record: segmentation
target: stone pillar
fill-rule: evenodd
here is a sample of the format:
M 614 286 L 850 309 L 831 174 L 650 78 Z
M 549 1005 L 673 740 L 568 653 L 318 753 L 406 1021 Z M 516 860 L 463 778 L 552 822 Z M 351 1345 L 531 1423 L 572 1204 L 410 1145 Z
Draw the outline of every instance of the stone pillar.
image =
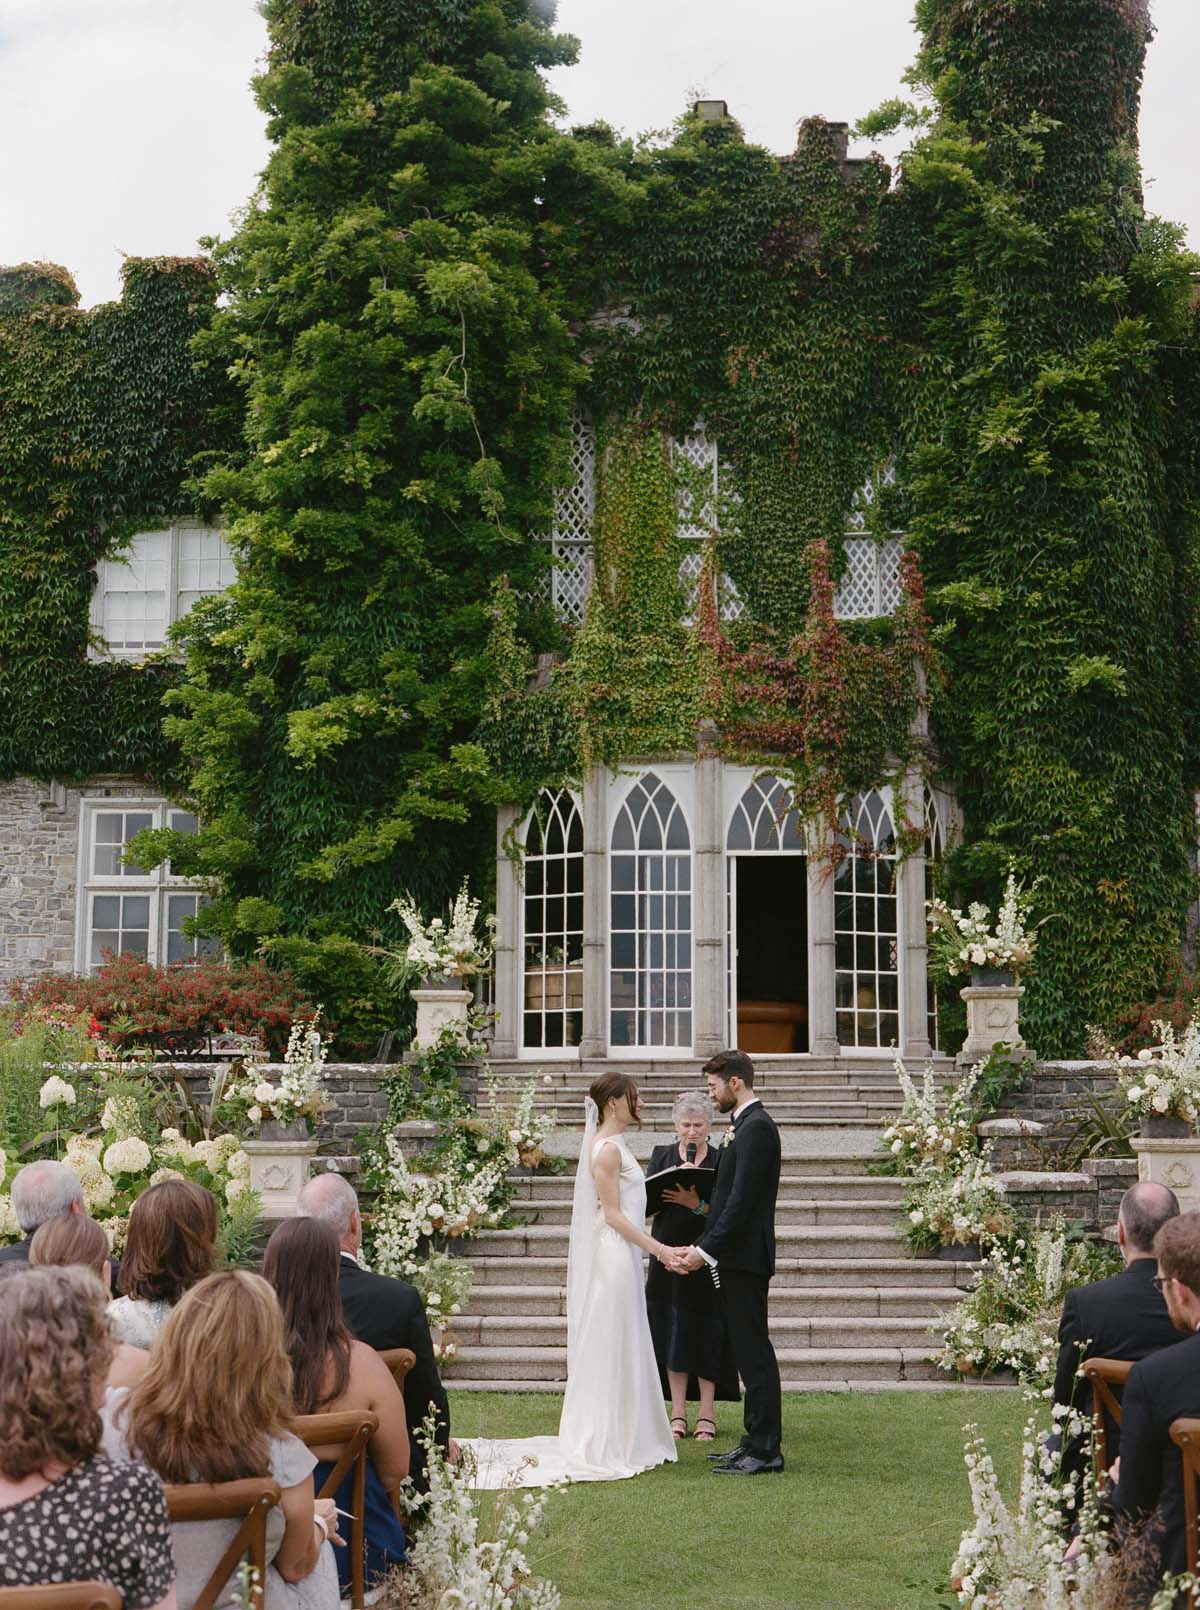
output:
M 1013 1055 L 1031 1058 L 1033 1053 L 1026 1047 L 1020 1032 L 1019 1008 L 1024 992 L 1023 986 L 1011 984 L 968 985 L 959 992 L 967 1007 L 967 1037 L 956 1059 L 958 1066 L 965 1067 L 986 1059 L 997 1044 L 1006 1044 Z
M 312 1160 L 316 1156 L 317 1144 L 314 1139 L 277 1141 L 252 1140 L 242 1143 L 250 1162 L 250 1186 L 261 1198 L 261 1217 L 268 1222 L 296 1217 L 299 1196 L 309 1179 Z
M 518 819 L 515 807 L 505 806 L 497 811 L 496 913 L 497 917 L 494 963 L 496 1025 L 491 1050 L 493 1060 L 511 1060 L 518 1056 L 521 1045 L 521 993 L 523 985 L 520 953 L 518 948 L 521 931 L 521 893 L 520 870 L 505 849 L 506 837 L 515 831 Z
M 695 840 L 692 860 L 693 988 L 693 1053 L 704 1060 L 726 1047 L 729 1035 L 726 995 L 725 951 L 727 911 L 722 799 L 722 762 L 715 754 L 702 754 L 694 765 L 695 809 Z
M 834 882 L 828 862 L 821 853 L 824 842 L 825 824 L 819 821 L 808 826 L 809 847 L 806 862 L 808 886 L 809 1050 L 811 1055 L 828 1058 L 838 1056 L 840 1051 L 836 1030 L 835 997 Z
M 607 813 L 608 771 L 601 767 L 593 767 L 584 778 L 582 803 L 584 858 L 583 1010 L 580 1059 L 598 1059 L 606 1056 L 608 1047 L 607 1014 L 608 932 L 608 818 Z
M 925 842 L 922 834 L 920 846 L 897 864 L 899 932 L 897 937 L 900 973 L 901 1045 L 903 1059 L 924 1061 L 932 1055 L 928 1024 L 927 924 L 925 906 L 926 869 Z M 923 778 L 911 767 L 895 789 L 895 825 L 898 835 L 903 824 L 924 824 Z

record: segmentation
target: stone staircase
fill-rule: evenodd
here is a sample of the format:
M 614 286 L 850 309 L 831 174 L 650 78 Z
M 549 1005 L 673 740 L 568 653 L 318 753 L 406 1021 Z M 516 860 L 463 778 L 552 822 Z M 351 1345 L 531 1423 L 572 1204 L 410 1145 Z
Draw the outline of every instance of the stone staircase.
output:
M 910 1257 L 898 1224 L 906 1181 L 869 1175 L 866 1165 L 877 1152 L 878 1130 L 897 1109 L 896 1081 L 890 1062 L 846 1062 L 810 1067 L 761 1059 L 756 1087 L 782 1129 L 783 1161 L 777 1213 L 777 1272 L 771 1288 L 771 1328 L 786 1391 L 930 1390 L 952 1384 L 929 1360 L 939 1316 L 954 1305 L 971 1285 L 976 1265 Z M 550 1064 L 539 1070 L 539 1105 L 559 1112 L 552 1148 L 571 1161 L 566 1173 L 522 1178 L 510 1213 L 511 1227 L 482 1234 L 466 1246 L 475 1282 L 464 1314 L 452 1323 L 459 1351 L 445 1378 L 453 1389 L 560 1392 L 566 1373 L 565 1273 L 574 1168 L 581 1129 L 583 1096 L 596 1069 Z M 630 1065 L 642 1089 L 644 1130 L 627 1135 L 639 1158 L 670 1136 L 670 1104 L 677 1091 L 699 1084 L 699 1064 Z M 501 1082 L 524 1082 L 532 1071 L 526 1063 L 494 1069 Z M 954 1076 L 946 1061 L 938 1077 Z

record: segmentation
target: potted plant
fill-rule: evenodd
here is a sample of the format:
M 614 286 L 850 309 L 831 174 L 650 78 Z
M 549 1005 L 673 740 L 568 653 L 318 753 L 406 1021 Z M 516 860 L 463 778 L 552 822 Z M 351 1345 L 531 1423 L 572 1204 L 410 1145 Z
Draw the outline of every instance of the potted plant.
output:
M 987 1152 L 965 1159 L 960 1170 L 952 1171 L 932 1165 L 908 1198 L 907 1222 L 903 1225 L 906 1241 L 915 1254 L 967 1261 L 978 1259 L 982 1247 L 1015 1232 L 1015 1219 L 1005 1199 L 1004 1185 L 991 1173 Z
M 248 1058 L 241 1075 L 229 1081 L 221 1095 L 220 1108 L 230 1124 L 257 1126 L 258 1138 L 244 1144 L 250 1160 L 250 1183 L 262 1198 L 264 1216 L 272 1219 L 293 1216 L 300 1191 L 307 1182 L 311 1159 L 318 1149 L 311 1135 L 321 1115 L 330 1104 L 322 1084 L 328 1048 L 319 1031 L 320 1007 L 310 1020 L 293 1023 L 279 1079 L 274 1082 L 253 1059 Z
M 480 902 L 470 896 L 465 879 L 446 919 L 438 916 L 426 921 L 411 895 L 397 898 L 389 909 L 397 911 L 409 933 L 408 943 L 398 951 L 376 950 L 384 959 L 390 982 L 397 987 L 409 987 L 417 1007 L 417 1025 L 413 1048 L 420 1050 L 434 1045 L 443 1030 L 467 1024 L 472 996 L 463 981 L 484 971 L 493 954 L 495 917 L 479 922 Z
M 1161 1043 L 1156 1047 L 1139 1051 L 1135 1058 L 1119 1058 L 1119 1082 L 1128 1115 L 1139 1118 L 1142 1136 L 1149 1138 L 1180 1138 L 1193 1133 L 1200 1113 L 1200 1023 L 1194 1018 L 1179 1035 L 1169 1022 L 1159 1019 L 1153 1024 Z

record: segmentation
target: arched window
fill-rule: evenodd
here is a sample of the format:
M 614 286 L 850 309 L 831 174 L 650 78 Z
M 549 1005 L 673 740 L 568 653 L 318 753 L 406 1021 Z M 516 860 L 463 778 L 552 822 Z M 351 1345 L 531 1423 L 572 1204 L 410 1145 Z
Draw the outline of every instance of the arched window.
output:
M 692 1037 L 691 1004 L 691 940 L 690 835 L 681 808 L 671 790 L 652 772 L 634 784 L 617 814 L 612 835 L 611 877 L 610 1042 L 615 1047 L 691 1046 Z
M 886 793 L 874 790 L 854 798 L 843 816 L 843 830 L 838 840 L 848 851 L 835 872 L 835 906 L 836 1028 L 838 1041 L 842 1046 L 886 1047 L 899 1041 L 899 987 L 895 833 Z
M 798 816 L 793 806 L 790 793 L 777 778 L 768 775 L 754 779 L 745 791 L 734 810 L 727 836 L 727 849 L 733 853 L 756 851 L 805 851 L 805 845 Z
M 582 1027 L 583 897 L 584 862 L 582 817 L 576 799 L 566 789 L 542 792 L 535 805 L 525 833 L 524 888 L 524 935 L 523 1042 L 526 1049 L 578 1046 Z
M 925 897 L 928 902 L 938 891 L 938 879 L 945 850 L 945 830 L 935 795 L 926 784 L 924 791 L 925 845 Z M 937 996 L 934 984 L 930 980 L 927 984 L 928 1018 L 928 1033 L 931 1046 L 935 1051 L 940 1049 Z

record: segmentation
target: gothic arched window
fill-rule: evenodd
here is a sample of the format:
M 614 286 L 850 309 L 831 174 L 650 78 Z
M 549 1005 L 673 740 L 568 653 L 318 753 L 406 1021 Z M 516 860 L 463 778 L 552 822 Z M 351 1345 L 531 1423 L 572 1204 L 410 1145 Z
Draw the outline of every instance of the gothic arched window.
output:
M 649 772 L 632 787 L 617 814 L 612 834 L 610 929 L 610 1044 L 621 1047 L 690 1046 L 692 1039 L 691 998 L 691 874 L 690 834 L 675 794 L 654 774 Z
M 523 1045 L 528 1049 L 578 1046 L 582 1027 L 583 897 L 584 866 L 582 818 L 577 801 L 568 790 L 542 791 L 530 816 L 524 839 L 523 1012 Z
M 847 852 L 835 871 L 835 995 L 837 1039 L 842 1046 L 886 1047 L 899 1041 L 898 927 L 895 836 L 888 791 L 874 790 L 854 798 L 843 815 L 840 841 Z

